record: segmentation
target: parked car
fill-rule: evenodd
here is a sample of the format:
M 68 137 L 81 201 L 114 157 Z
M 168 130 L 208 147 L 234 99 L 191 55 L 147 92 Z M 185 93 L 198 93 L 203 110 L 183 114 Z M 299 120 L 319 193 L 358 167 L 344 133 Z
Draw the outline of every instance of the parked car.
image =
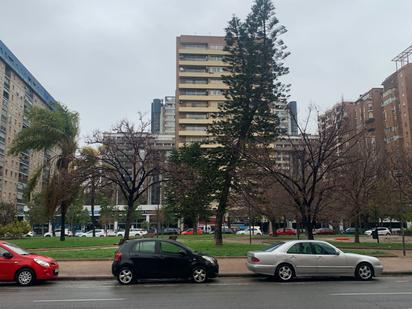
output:
M 343 233 L 346 234 L 355 234 L 355 227 L 348 227 L 350 228 L 346 228 Z M 359 229 L 359 233 L 362 233 L 362 229 L 360 227 Z
M 29 232 L 23 235 L 23 237 L 34 237 L 34 232 L 33 231 L 29 231 Z
M 112 266 L 112 272 L 120 284 L 128 285 L 139 279 L 180 278 L 186 279 L 190 278 L 196 283 L 204 283 L 210 278 L 218 276 L 219 268 L 217 260 L 213 257 L 208 255 L 197 253 L 177 241 L 153 239 L 140 239 L 138 240 L 128 240 L 122 244 L 115 254 Z
M 226 227 L 222 227 L 222 234 L 235 234 L 235 231 L 231 228 Z
M 388 228 L 384 227 L 377 227 L 378 235 L 381 235 L 386 236 L 391 235 L 391 231 Z M 376 228 L 368 230 L 363 234 L 370 236 L 372 235 L 372 233 L 375 229 Z
M 190 229 L 185 230 L 180 234 L 184 235 L 193 235 L 194 229 L 192 228 L 188 228 Z M 197 234 L 200 235 L 202 235 L 203 234 L 203 230 L 200 228 L 197 229 Z
M 37 280 L 51 280 L 57 278 L 59 271 L 59 267 L 56 261 L 49 257 L 29 253 L 23 249 L 11 243 L 0 241 L 0 281 L 15 281 L 22 286 L 27 286 L 32 284 Z
M 72 237 L 73 235 L 73 233 L 67 229 L 65 231 L 65 236 Z M 56 237 L 60 237 L 61 235 L 61 231 L 60 229 L 56 229 L 55 231 L 55 235 Z M 46 232 L 44 235 L 44 237 L 51 237 L 53 236 L 52 232 Z
M 335 235 L 336 233 L 333 229 L 327 228 L 318 228 L 320 229 L 315 229 L 313 232 L 314 235 Z
M 141 229 L 135 228 L 131 228 L 129 231 L 129 237 L 140 237 L 148 233 L 146 232 L 148 231 Z M 125 233 L 125 230 L 120 230 L 117 232 L 117 236 L 120 237 L 124 237 Z
M 280 228 L 276 230 L 276 234 L 279 235 L 284 236 L 282 235 L 287 235 L 289 236 L 298 234 L 296 233 L 298 232 L 294 229 L 292 228 Z
M 383 267 L 378 258 L 369 256 L 349 253 L 345 253 L 328 243 L 323 241 L 305 240 L 298 240 L 294 241 L 282 242 L 277 243 L 262 251 L 247 252 L 247 265 L 248 269 L 255 273 L 274 276 L 281 281 L 291 281 L 294 277 L 333 276 L 354 276 L 360 280 L 370 280 L 373 276 L 378 276 L 383 272 Z
M 252 234 L 252 235 L 256 235 L 261 236 L 262 234 L 262 233 L 259 227 L 255 227 L 251 228 L 248 228 L 241 230 L 235 233 L 238 235 L 249 235 L 251 230 Z
M 84 232 L 80 233 L 76 233 L 75 236 L 80 237 L 93 237 L 93 230 L 91 230 Z M 105 237 L 106 235 L 103 229 L 95 229 L 95 237 Z
M 180 229 L 178 228 L 164 228 L 162 232 L 162 234 L 167 235 L 179 235 L 180 233 Z

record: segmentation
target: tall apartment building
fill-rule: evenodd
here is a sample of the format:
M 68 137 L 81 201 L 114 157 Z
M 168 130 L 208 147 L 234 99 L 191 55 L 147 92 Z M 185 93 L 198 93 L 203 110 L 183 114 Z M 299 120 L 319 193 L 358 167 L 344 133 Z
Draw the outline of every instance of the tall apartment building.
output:
M 216 36 L 194 36 L 182 35 L 177 38 L 176 53 L 177 57 L 176 62 L 176 143 L 177 147 L 182 147 L 185 143 L 198 142 L 204 142 L 208 140 L 207 128 L 212 123 L 211 114 L 218 112 L 218 106 L 224 102 L 225 98 L 223 92 L 227 87 L 221 80 L 222 75 L 227 74 L 223 68 L 228 65 L 222 61 L 226 53 L 223 49 L 225 44 L 224 37 Z M 212 147 L 213 144 L 206 144 L 206 146 Z
M 355 101 L 354 112 L 354 118 L 352 120 L 358 132 L 364 130 L 368 141 L 374 146 L 374 149 L 383 154 L 385 146 L 384 139 L 384 128 L 383 115 L 382 98 L 383 88 L 373 88 L 361 95 L 357 101 Z
M 18 209 L 19 216 L 23 216 L 23 210 L 24 206 L 23 195 L 24 190 L 31 173 L 46 159 L 44 154 L 39 152 L 31 152 L 21 153 L 20 156 L 13 156 L 7 155 L 7 151 L 13 140 L 22 129 L 29 126 L 28 114 L 33 105 L 44 108 L 53 109 L 55 102 L 53 98 L 28 70 L 6 46 L 1 40 L 0 42 L 0 89 L 1 99 L 0 122 L 0 201 L 12 203 L 16 205 Z
M 411 153 L 412 149 L 412 63 L 409 63 L 409 56 L 412 55 L 412 46 L 393 59 L 397 64 L 397 70 L 383 81 L 383 100 L 382 104 L 383 108 L 384 134 L 384 140 L 389 151 L 403 149 L 406 153 Z
M 229 65 L 222 61 L 227 52 L 222 49 L 224 49 L 225 41 L 223 36 L 199 36 L 183 35 L 177 37 L 176 52 L 176 146 L 181 148 L 185 143 L 198 142 L 205 142 L 204 147 L 215 147 L 216 144 L 208 143 L 208 136 L 207 129 L 213 122 L 211 115 L 219 111 L 219 105 L 224 103 L 226 99 L 223 92 L 229 87 L 222 82 L 222 76 L 230 73 L 223 70 Z M 272 111 L 279 116 L 282 133 L 286 133 L 290 131 L 289 113 L 283 104 L 274 103 Z

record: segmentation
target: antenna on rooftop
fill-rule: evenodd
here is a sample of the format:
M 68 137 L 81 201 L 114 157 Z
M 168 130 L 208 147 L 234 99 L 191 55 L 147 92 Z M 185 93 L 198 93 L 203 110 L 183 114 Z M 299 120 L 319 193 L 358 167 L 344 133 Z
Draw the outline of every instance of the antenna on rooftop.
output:
M 396 65 L 396 70 L 397 70 L 404 66 L 404 65 L 409 64 L 409 58 L 412 54 L 412 45 L 411 45 L 403 51 L 394 58 L 392 60 Z

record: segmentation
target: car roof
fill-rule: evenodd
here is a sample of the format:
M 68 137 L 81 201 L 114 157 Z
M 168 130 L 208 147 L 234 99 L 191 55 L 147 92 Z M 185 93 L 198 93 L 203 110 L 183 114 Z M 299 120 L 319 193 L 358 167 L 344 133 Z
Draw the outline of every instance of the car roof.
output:
M 290 241 L 285 241 L 285 244 L 292 244 L 305 242 L 308 243 L 306 242 L 324 243 L 328 243 L 328 242 L 320 240 L 288 240 Z

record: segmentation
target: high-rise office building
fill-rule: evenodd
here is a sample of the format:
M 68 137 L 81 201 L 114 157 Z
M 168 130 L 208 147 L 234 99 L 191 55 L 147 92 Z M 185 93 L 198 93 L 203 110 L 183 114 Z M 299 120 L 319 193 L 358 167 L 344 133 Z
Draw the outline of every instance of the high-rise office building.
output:
M 290 135 L 297 135 L 299 134 L 298 129 L 298 123 L 297 106 L 297 102 L 295 101 L 290 101 L 287 106 L 289 113 L 288 118 L 289 122 L 288 126 L 290 130 L 291 131 L 287 133 Z
M 154 98 L 151 104 L 151 133 L 154 134 L 160 134 L 161 126 L 161 112 L 163 105 L 163 101 L 160 99 Z
M 0 122 L 0 200 L 4 202 L 12 203 L 16 205 L 18 209 L 18 215 L 23 216 L 24 201 L 23 200 L 23 193 L 30 175 L 42 164 L 46 158 L 43 152 L 26 152 L 22 153 L 18 156 L 11 156 L 6 153 L 13 140 L 22 129 L 30 126 L 28 114 L 33 106 L 44 108 L 53 109 L 55 102 L 53 98 L 28 70 L 8 48 L 1 40 L 0 42 L 0 89 L 1 99 Z

